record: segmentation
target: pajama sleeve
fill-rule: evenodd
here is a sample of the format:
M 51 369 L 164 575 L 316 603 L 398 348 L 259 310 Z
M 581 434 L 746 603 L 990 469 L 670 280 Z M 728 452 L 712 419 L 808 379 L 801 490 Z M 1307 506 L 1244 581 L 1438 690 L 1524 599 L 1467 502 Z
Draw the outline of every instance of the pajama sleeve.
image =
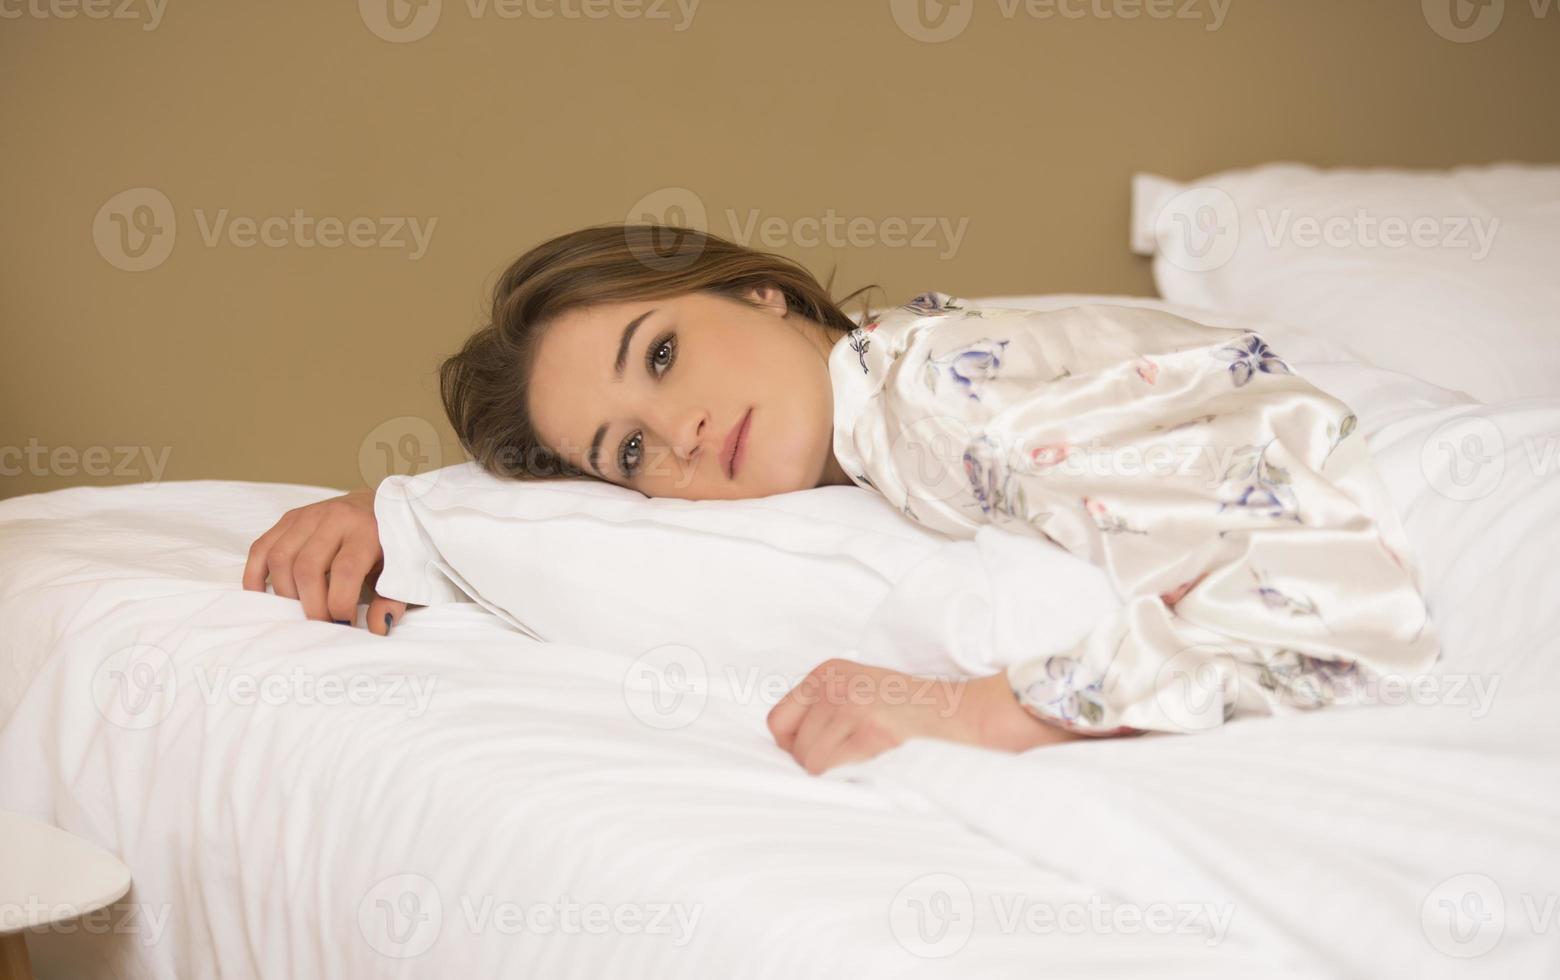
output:
M 1408 675 L 1428 669 L 1440 651 L 1401 528 L 1347 405 L 1304 380 L 1255 332 L 1211 327 L 1150 308 L 1095 306 L 1044 312 L 965 307 L 945 294 L 929 294 L 911 326 L 888 336 L 883 386 L 853 430 L 853 447 L 871 484 L 915 520 L 962 538 L 986 524 L 1042 539 L 1104 568 L 1122 601 L 1068 648 L 1030 657 L 1010 652 L 1006 674 L 1022 706 L 1040 718 L 1084 734 L 1204 730 L 1244 714 L 1267 714 L 1365 699 L 1383 674 Z

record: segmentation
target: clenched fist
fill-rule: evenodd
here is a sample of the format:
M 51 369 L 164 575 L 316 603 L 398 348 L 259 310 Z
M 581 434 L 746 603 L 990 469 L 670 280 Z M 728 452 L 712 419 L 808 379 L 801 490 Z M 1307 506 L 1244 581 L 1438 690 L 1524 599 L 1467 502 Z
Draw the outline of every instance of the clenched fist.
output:
M 832 659 L 817 666 L 770 711 L 767 724 L 778 745 L 793 756 L 809 773 L 817 774 L 841 764 L 869 759 L 911 737 L 932 737 L 1014 751 L 1087 737 L 1041 721 L 1021 706 L 1003 673 L 976 679 L 918 677 L 842 659 Z
M 367 625 L 371 632 L 383 635 L 404 614 L 407 604 L 372 594 L 369 584 L 376 581 L 384 560 L 374 510 L 375 490 L 361 490 L 287 511 L 270 530 L 252 543 L 243 575 L 244 589 L 264 592 L 268 577 L 277 595 L 301 601 L 306 618 L 352 625 L 359 601 L 369 601 Z

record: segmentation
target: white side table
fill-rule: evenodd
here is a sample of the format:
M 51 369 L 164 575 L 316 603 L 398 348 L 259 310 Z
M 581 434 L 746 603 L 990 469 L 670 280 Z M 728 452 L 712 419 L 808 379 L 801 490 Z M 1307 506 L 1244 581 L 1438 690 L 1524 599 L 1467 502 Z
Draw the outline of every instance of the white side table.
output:
M 97 846 L 49 824 L 10 811 L 0 810 L 0 980 L 31 980 L 32 974 L 23 930 L 69 920 L 111 904 L 126 894 L 131 883 L 129 869 L 114 856 Z

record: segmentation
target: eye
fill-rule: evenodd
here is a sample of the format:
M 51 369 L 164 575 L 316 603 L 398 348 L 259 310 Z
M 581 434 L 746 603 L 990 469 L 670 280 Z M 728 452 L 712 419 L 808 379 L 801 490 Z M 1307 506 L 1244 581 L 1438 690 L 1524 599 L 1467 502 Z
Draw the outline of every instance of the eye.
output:
M 647 368 L 656 379 L 660 378 L 676 359 L 676 336 L 675 332 L 669 332 L 648 346 L 646 353 L 646 360 Z
M 642 432 L 636 431 L 623 441 L 619 451 L 618 464 L 621 472 L 628 478 L 632 478 L 635 474 L 642 456 L 643 448 L 642 444 L 643 438 Z

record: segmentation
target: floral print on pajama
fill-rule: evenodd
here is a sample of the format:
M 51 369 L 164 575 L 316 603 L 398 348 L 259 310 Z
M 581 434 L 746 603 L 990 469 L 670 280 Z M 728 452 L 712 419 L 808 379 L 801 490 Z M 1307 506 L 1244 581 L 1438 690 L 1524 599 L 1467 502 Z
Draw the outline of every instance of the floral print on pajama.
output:
M 969 538 L 986 523 L 1035 537 L 1037 546 L 1059 547 L 1105 568 L 1123 603 L 1071 650 L 1014 663 L 1006 673 L 1023 707 L 1048 721 L 1085 734 L 1204 730 L 1243 715 L 1307 709 L 1351 699 L 1372 675 L 1421 673 L 1439 658 L 1439 640 L 1423 601 L 1419 572 L 1348 406 L 1303 379 L 1256 332 L 1213 327 L 1149 308 L 1095 305 L 1047 311 L 972 306 L 946 293 L 928 292 L 865 323 L 836 345 L 829 361 L 835 392 L 834 452 L 853 480 L 882 494 L 910 519 L 954 537 Z

